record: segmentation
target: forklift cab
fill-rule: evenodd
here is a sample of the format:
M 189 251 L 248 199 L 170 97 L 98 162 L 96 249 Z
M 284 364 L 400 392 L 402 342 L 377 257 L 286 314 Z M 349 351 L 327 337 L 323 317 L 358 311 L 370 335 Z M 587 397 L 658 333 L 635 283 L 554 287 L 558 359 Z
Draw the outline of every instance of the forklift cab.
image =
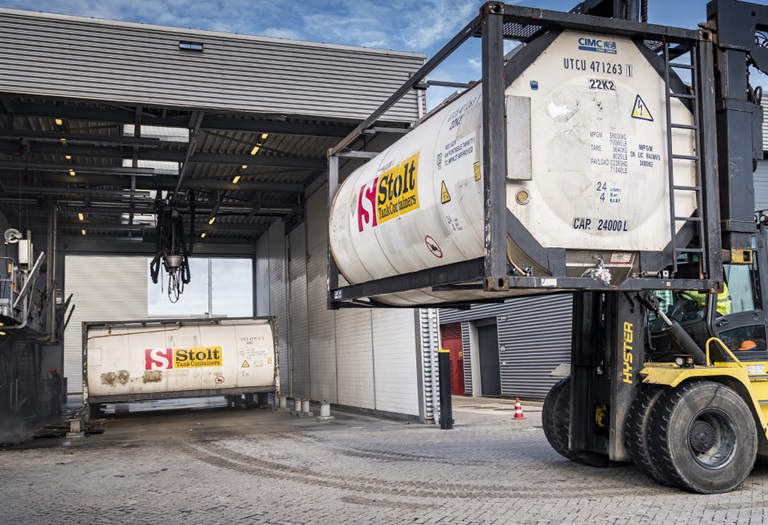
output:
M 764 309 L 767 301 L 763 295 L 768 286 L 768 276 L 764 273 L 768 267 L 768 256 L 766 252 L 766 232 L 761 229 L 753 238 L 753 248 L 751 260 L 744 264 L 724 264 L 725 294 L 700 294 L 696 292 L 663 290 L 657 293 L 661 300 L 661 308 L 668 317 L 678 322 L 703 351 L 710 337 L 717 337 L 742 361 L 768 361 L 768 340 L 766 332 L 767 317 Z M 649 361 L 670 361 L 682 351 L 667 331 L 665 323 L 651 311 L 648 327 L 650 333 L 648 355 Z M 730 360 L 713 346 L 711 350 L 718 360 Z

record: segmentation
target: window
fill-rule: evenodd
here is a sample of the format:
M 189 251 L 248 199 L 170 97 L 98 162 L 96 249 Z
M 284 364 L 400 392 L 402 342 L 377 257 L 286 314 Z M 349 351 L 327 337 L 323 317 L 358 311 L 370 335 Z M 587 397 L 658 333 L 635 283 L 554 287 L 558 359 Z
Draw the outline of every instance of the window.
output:
M 179 49 L 184 51 L 188 51 L 203 52 L 204 50 L 204 44 L 200 42 L 180 41 L 179 44 Z
M 252 259 L 194 258 L 189 259 L 190 271 L 190 281 L 175 304 L 170 301 L 167 294 L 168 276 L 163 270 L 157 284 L 153 283 L 149 275 L 149 259 L 147 259 L 148 315 L 152 317 L 174 318 L 181 317 L 249 317 L 253 315 L 253 292 Z M 209 274 L 212 278 L 209 287 Z
M 757 272 L 753 262 L 753 265 L 732 265 L 728 264 L 724 266 L 725 277 L 731 302 L 731 313 L 751 311 L 762 308 L 759 297 Z

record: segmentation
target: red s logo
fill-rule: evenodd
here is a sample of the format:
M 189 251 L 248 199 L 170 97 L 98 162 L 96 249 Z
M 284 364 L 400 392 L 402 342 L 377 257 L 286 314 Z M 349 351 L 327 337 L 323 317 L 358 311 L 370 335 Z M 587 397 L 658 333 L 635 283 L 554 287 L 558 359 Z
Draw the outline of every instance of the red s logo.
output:
M 358 218 L 358 228 L 361 233 L 366 225 L 377 226 L 378 222 L 376 208 L 376 190 L 379 178 L 377 177 L 372 184 L 361 187 L 358 198 L 357 216 Z
M 145 370 L 173 369 L 173 350 L 170 348 L 166 348 L 162 349 L 145 349 Z

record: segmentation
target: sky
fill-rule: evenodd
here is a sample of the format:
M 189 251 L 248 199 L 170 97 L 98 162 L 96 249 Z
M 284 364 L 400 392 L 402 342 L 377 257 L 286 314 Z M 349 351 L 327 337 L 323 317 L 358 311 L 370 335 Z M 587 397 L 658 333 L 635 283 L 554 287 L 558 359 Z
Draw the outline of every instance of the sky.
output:
M 429 59 L 478 13 L 483 0 L 315 0 L 304 1 L 266 0 L 0 0 L 0 6 L 5 7 L 143 23 L 303 40 L 424 53 Z M 706 0 L 649 0 L 649 22 L 693 29 L 706 19 Z M 480 75 L 480 62 L 477 55 L 478 39 L 472 39 L 454 58 L 437 69 L 429 78 L 436 80 L 466 82 L 477 79 Z M 578 0 L 507 0 L 513 4 L 568 12 Z M 431 106 L 454 90 L 443 88 L 430 88 L 429 97 Z M 768 0 L 759 0 L 755 3 L 767 4 Z
M 253 315 L 252 262 L 248 259 L 214 259 L 212 265 L 213 316 L 243 317 Z M 169 301 L 167 293 L 168 275 L 162 271 L 162 286 L 159 278 L 157 285 L 148 277 L 148 317 L 203 316 L 208 314 L 208 258 L 194 258 L 189 259 L 191 279 L 175 304 Z M 147 261 L 147 268 L 149 268 L 150 257 Z

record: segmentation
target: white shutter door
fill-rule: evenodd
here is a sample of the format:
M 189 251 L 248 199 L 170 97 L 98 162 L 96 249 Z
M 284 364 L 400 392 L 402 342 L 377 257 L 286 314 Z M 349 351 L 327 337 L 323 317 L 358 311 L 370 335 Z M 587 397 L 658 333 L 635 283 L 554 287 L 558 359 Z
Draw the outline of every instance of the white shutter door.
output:
M 149 259 L 145 257 L 65 256 L 65 297 L 73 294 L 72 302 L 75 308 L 64 336 L 64 374 L 67 378 L 68 393 L 82 393 L 82 322 L 141 320 L 147 318 L 147 296 Z

